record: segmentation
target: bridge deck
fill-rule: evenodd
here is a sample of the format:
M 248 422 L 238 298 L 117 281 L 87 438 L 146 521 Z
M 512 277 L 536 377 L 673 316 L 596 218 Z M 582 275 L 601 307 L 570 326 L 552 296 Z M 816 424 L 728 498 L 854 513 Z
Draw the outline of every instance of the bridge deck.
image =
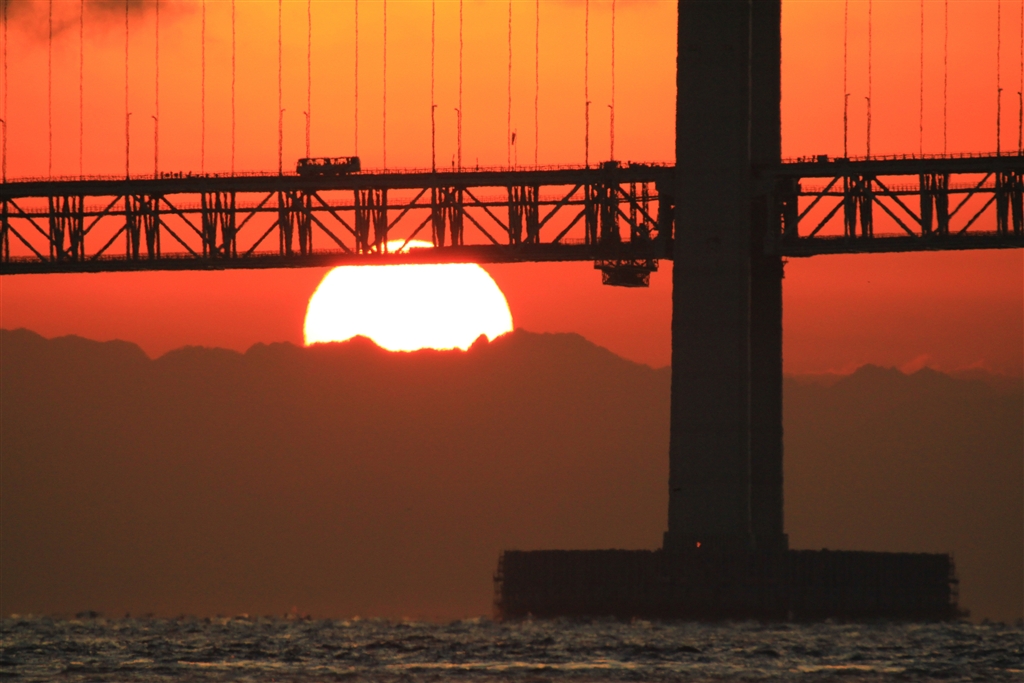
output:
M 262 174 L 117 178 L 31 179 L 0 183 L 0 274 L 296 267 L 396 263 L 558 261 L 596 261 L 612 284 L 642 284 L 659 259 L 672 259 L 674 167 L 662 165 L 609 163 L 594 167 L 373 172 L 321 177 Z M 979 155 L 949 157 L 846 159 L 818 157 L 788 161 L 775 167 L 755 170 L 754 179 L 773 200 L 767 248 L 786 256 L 847 253 L 1022 247 L 1024 243 L 1024 155 Z M 405 249 L 423 242 L 434 249 Z
M 969 155 L 851 159 L 820 157 L 792 160 L 762 172 L 771 182 L 779 222 L 771 227 L 771 247 L 790 257 L 824 254 L 1008 248 L 1024 248 L 1024 209 L 1022 205 L 1024 155 Z

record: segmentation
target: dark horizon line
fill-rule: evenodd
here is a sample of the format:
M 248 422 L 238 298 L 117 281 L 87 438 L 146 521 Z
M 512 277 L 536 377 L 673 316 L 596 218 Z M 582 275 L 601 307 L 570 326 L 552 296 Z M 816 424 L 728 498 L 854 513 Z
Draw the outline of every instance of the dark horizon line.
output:
M 490 344 L 514 334 L 524 334 L 532 336 L 577 337 L 589 344 L 631 364 L 647 367 L 657 372 L 669 370 L 672 365 L 655 366 L 625 357 L 577 332 L 539 332 L 517 327 L 490 340 L 483 332 L 465 352 L 458 347 L 450 349 L 439 349 L 427 347 L 411 351 L 391 351 L 380 346 L 370 337 L 358 335 L 342 341 L 318 342 L 310 345 L 284 340 L 266 342 L 258 341 L 251 344 L 243 351 L 222 346 L 209 346 L 198 344 L 185 344 L 155 356 L 151 355 L 137 342 L 119 338 L 100 340 L 72 333 L 49 337 L 26 327 L 11 328 L 0 326 L 0 334 L 28 333 L 49 342 L 64 339 L 76 339 L 98 344 L 120 343 L 135 346 L 149 361 L 154 362 L 174 353 L 194 349 L 229 352 L 243 357 L 257 347 L 288 346 L 304 352 L 319 347 L 326 349 L 338 349 L 343 345 L 368 344 L 382 353 L 395 355 L 421 353 L 468 353 L 479 344 Z M 923 371 L 929 371 L 960 379 L 965 375 L 979 375 L 1024 382 L 1024 372 L 1016 374 L 983 367 L 964 367 L 956 369 L 941 369 L 927 364 L 916 370 L 908 372 L 897 366 L 865 362 L 848 371 L 832 370 L 818 372 L 784 373 L 785 378 L 802 379 L 819 382 L 839 381 L 867 369 L 894 371 L 906 377 L 913 376 Z

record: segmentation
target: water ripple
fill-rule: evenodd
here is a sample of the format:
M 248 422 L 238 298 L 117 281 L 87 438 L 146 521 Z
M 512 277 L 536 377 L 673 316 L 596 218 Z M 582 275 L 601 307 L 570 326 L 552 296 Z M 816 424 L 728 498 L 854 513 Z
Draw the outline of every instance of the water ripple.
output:
M 580 681 L 788 681 L 810 683 L 821 681 L 1024 681 L 1024 628 L 994 624 L 764 624 L 752 622 L 709 624 L 637 621 L 532 621 L 497 623 L 481 619 L 440 624 L 389 620 L 185 619 L 105 619 L 96 617 L 62 621 L 48 618 L 12 618 L 0 620 L 0 678 L 22 681 L 114 682 L 217 681 L 410 681 Z

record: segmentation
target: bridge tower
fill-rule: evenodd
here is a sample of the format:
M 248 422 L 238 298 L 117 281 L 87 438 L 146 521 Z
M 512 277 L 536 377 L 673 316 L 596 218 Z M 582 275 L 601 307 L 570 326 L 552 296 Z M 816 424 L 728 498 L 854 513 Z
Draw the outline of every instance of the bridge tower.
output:
M 669 522 L 663 545 L 668 552 L 699 548 L 735 551 L 786 549 L 783 527 L 782 452 L 782 258 L 765 254 L 764 244 L 771 220 L 770 186 L 756 171 L 781 160 L 781 0 L 680 0 L 678 16 L 676 230 L 674 248 Z

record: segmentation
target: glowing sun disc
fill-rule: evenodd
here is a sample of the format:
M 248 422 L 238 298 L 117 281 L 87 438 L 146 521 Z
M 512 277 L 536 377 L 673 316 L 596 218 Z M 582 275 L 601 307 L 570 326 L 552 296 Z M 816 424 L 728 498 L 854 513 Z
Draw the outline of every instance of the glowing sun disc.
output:
M 382 266 L 346 266 L 335 268 L 324 277 L 309 301 L 304 326 L 305 344 L 344 341 L 355 336 L 369 337 L 380 347 L 392 351 L 411 351 L 424 348 L 466 350 L 482 334 L 492 339 L 513 330 L 512 316 L 503 293 L 487 272 L 477 264 L 418 264 Z M 429 243 L 412 242 L 410 248 L 432 247 Z M 394 251 L 401 247 L 401 241 L 388 245 Z

